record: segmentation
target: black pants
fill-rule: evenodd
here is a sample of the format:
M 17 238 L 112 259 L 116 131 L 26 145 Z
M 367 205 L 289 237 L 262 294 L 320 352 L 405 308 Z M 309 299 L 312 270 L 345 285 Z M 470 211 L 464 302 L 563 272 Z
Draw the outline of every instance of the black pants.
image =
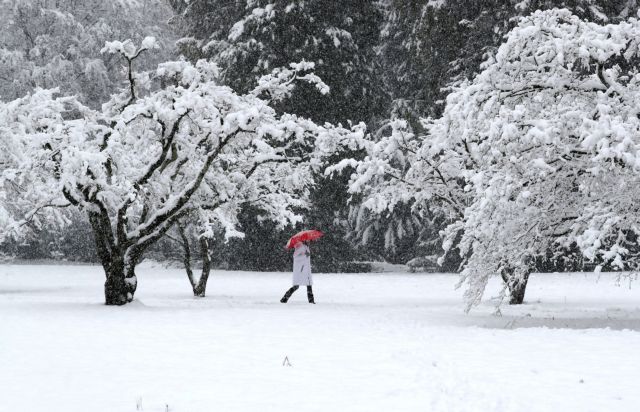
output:
M 299 285 L 294 285 L 287 291 L 281 300 L 282 303 L 287 303 L 287 302 L 291 296 L 299 287 Z M 309 303 L 315 303 L 312 288 L 312 286 L 307 286 L 307 295 Z

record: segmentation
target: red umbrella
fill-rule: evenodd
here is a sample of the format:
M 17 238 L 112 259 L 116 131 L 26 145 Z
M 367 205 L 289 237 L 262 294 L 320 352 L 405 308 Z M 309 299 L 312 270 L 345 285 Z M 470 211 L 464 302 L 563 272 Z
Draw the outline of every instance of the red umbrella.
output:
M 325 234 L 318 230 L 304 230 L 292 236 L 287 243 L 286 248 L 289 249 L 295 247 L 296 244 L 303 241 L 308 241 L 315 240 L 323 236 Z

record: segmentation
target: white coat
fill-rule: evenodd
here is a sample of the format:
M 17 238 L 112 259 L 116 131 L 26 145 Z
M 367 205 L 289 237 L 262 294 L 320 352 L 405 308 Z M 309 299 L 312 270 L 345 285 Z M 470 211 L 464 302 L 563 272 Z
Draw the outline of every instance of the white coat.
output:
M 311 286 L 312 284 L 310 249 L 303 243 L 301 242 L 296 245 L 293 255 L 293 285 Z

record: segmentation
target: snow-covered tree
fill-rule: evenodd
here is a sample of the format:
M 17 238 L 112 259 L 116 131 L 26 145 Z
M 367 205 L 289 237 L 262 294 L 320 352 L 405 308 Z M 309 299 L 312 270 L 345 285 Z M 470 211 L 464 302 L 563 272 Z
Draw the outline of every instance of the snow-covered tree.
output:
M 412 0 L 381 0 L 380 5 L 385 17 L 378 52 L 384 86 L 391 99 L 388 115 L 390 119 L 404 119 L 409 126 L 408 130 L 420 134 L 424 132 L 420 119 L 427 116 L 438 117 L 444 109 L 447 94 L 451 86 L 476 76 L 481 70 L 481 63 L 494 54 L 507 33 L 517 24 L 518 18 L 539 9 L 566 7 L 582 18 L 600 23 L 627 17 L 630 10 L 637 9 L 635 1 L 583 0 L 509 0 L 487 0 L 464 2 L 450 0 L 434 1 Z M 398 244 L 407 258 L 428 254 L 439 248 L 437 233 L 443 220 L 440 215 L 421 216 L 415 230 L 402 229 L 416 220 L 415 214 L 408 213 L 411 204 L 393 208 L 393 212 L 383 215 L 367 213 L 365 208 L 354 206 L 351 215 L 354 221 L 351 236 L 367 243 L 368 249 L 383 245 L 385 259 L 398 258 Z M 455 259 L 448 259 L 445 263 L 448 270 L 454 270 L 458 263 Z M 378 135 L 388 133 L 389 126 L 378 130 Z
M 639 225 L 634 188 L 638 186 L 638 148 L 640 144 L 640 122 L 637 109 L 640 97 L 639 48 L 638 38 L 640 24 L 636 18 L 605 25 L 584 21 L 565 9 L 536 12 L 520 21 L 495 56 L 484 64 L 482 74 L 454 88 L 447 101 L 442 117 L 424 122 L 425 134 L 418 137 L 406 131 L 400 122 L 390 137 L 377 142 L 362 140 L 358 143 L 370 154 L 365 162 L 352 162 L 357 168 L 351 184 L 351 191 L 367 194 L 367 207 L 378 213 L 388 212 L 400 201 L 414 200 L 417 212 L 435 203 L 450 213 L 451 221 L 445 232 L 445 247 L 457 246 L 465 260 L 460 284 L 467 283 L 466 298 L 469 305 L 479 303 L 490 275 L 502 275 L 512 303 L 521 303 L 533 260 L 555 248 L 577 246 L 587 258 L 600 260 L 622 269 L 636 268 L 639 263 L 635 242 Z
M 294 211 L 303 209 L 305 203 L 299 200 L 308 197 L 306 191 L 310 176 L 306 175 L 307 182 L 302 193 L 296 190 L 287 177 L 290 172 L 287 168 L 276 169 L 263 167 L 250 168 L 245 174 L 245 179 L 231 188 L 227 187 L 223 196 L 214 188 L 215 197 L 209 194 L 199 202 L 199 208 L 190 213 L 176 225 L 177 239 L 184 251 L 183 263 L 195 296 L 205 296 L 208 279 L 211 267 L 210 244 L 217 234 L 222 233 L 227 240 L 234 237 L 244 238 L 244 233 L 237 230 L 240 224 L 239 215 L 244 207 L 250 207 L 260 211 L 258 219 L 274 222 L 281 230 L 285 224 L 290 224 L 300 220 L 299 216 L 293 216 Z M 311 63 L 292 63 L 286 68 L 275 68 L 272 73 L 259 79 L 257 87 L 250 91 L 252 95 L 268 98 L 271 103 L 280 101 L 289 97 L 298 84 L 312 84 L 322 93 L 327 93 L 327 86 L 311 71 L 315 66 Z M 288 157 L 264 161 L 273 163 L 287 162 L 305 167 L 302 159 L 312 155 L 307 151 L 315 149 L 310 141 L 299 141 L 288 149 Z M 194 276 L 191 261 L 192 247 L 189 240 L 196 238 L 203 270 L 199 277 Z M 315 126 L 310 123 L 304 126 L 314 131 Z M 320 157 L 314 160 L 320 162 L 325 152 L 319 152 Z M 281 216 L 284 211 L 290 212 L 291 216 Z
M 137 48 L 132 41 L 108 42 L 102 51 L 118 55 L 124 60 L 128 81 L 127 88 L 117 94 L 99 111 L 91 110 L 72 97 L 56 97 L 56 90 L 38 90 L 32 94 L 0 106 L 3 127 L 0 131 L 8 167 L 2 170 L 0 185 L 2 234 L 17 236 L 31 228 L 37 229 L 52 223 L 65 224 L 67 208 L 78 208 L 86 213 L 93 229 L 97 253 L 106 273 L 105 303 L 121 305 L 131 301 L 137 286 L 135 268 L 145 250 L 181 221 L 188 218 L 196 219 L 204 232 L 214 222 L 233 232 L 239 203 L 249 201 L 257 203 L 270 212 L 271 218 L 282 224 L 298 222 L 299 217 L 293 210 L 304 206 L 311 179 L 311 168 L 318 166 L 319 157 L 307 155 L 331 150 L 335 136 L 351 132 L 330 126 L 320 127 L 310 121 L 291 115 L 279 115 L 258 94 L 285 95 L 290 91 L 289 79 L 301 78 L 323 88 L 324 84 L 308 72 L 313 66 L 307 63 L 292 64 L 291 68 L 265 77 L 253 92 L 241 96 L 216 81 L 218 69 L 215 65 L 202 60 L 194 64 L 184 61 L 162 63 L 153 72 L 135 72 L 134 67 L 142 52 L 157 47 L 155 39 L 148 37 Z
M 636 0 L 482 0 L 467 2 L 452 0 L 431 1 L 417 0 L 381 0 L 384 18 L 379 55 L 383 69 L 385 85 L 392 99 L 391 116 L 410 120 L 413 127 L 420 129 L 418 117 L 439 116 L 443 109 L 448 87 L 453 83 L 472 78 L 481 71 L 479 66 L 490 55 L 494 55 L 505 36 L 516 24 L 519 17 L 528 15 L 534 11 L 555 8 L 567 8 L 577 15 L 588 20 L 600 23 L 627 17 L 638 9 Z
M 285 66 L 292 62 L 307 61 L 316 63 L 314 72 L 329 86 L 330 92 L 324 95 L 311 85 L 300 84 L 288 98 L 274 104 L 278 112 L 292 113 L 309 118 L 317 122 L 329 122 L 346 124 L 350 120 L 356 123 L 362 121 L 373 124 L 385 110 L 385 99 L 376 57 L 381 15 L 376 1 L 296 0 L 236 0 L 176 0 L 171 3 L 179 16 L 175 20 L 186 37 L 179 41 L 180 50 L 191 59 L 206 58 L 219 64 L 224 83 L 243 93 L 254 88 L 257 80 L 277 67 Z M 312 193 L 312 208 L 305 213 L 305 224 L 322 229 L 329 234 L 325 240 L 314 249 L 314 263 L 323 270 L 340 271 L 343 262 L 354 259 L 355 250 L 344 238 L 347 213 L 345 184 L 349 177 L 341 176 L 324 179 L 319 175 Z M 272 245 L 278 244 L 278 234 L 265 228 L 262 232 L 249 232 L 246 242 L 253 245 L 268 236 Z M 248 256 L 256 249 L 241 246 L 236 253 L 247 255 L 246 261 L 261 262 L 261 256 Z M 277 257 L 279 251 L 275 245 L 269 253 Z M 246 223 L 256 227 L 260 222 Z
M 109 99 L 114 89 L 121 87 L 124 78 L 118 56 L 101 54 L 100 50 L 106 41 L 116 38 L 131 38 L 135 41 L 141 41 L 145 34 L 155 36 L 165 47 L 155 53 L 143 56 L 137 63 L 138 67 L 148 69 L 155 67 L 158 62 L 174 59 L 175 47 L 171 47 L 175 41 L 175 37 L 167 22 L 172 13 L 171 8 L 162 0 L 119 0 L 106 2 L 99 0 L 0 0 L 0 21 L 4 22 L 0 35 L 0 100 L 8 101 L 21 97 L 37 88 L 59 88 L 63 95 L 76 95 L 81 102 L 93 108 L 98 108 Z M 77 213 L 72 216 L 69 229 L 62 233 L 57 231 L 41 232 L 18 243 L 7 243 L 1 246 L 7 254 L 24 257 L 80 259 L 96 262 L 95 253 L 89 244 L 78 239 L 92 236 L 89 224 Z M 77 242 L 69 242 L 68 234 L 73 232 Z
M 638 22 L 635 18 L 616 24 L 601 25 L 583 21 L 566 10 L 554 10 L 546 12 L 537 12 L 526 18 L 511 32 L 494 59 L 487 62 L 484 71 L 471 82 L 464 83 L 449 96 L 443 117 L 436 122 L 431 132 L 445 137 L 453 147 L 469 147 L 463 159 L 472 166 L 463 176 L 474 192 L 474 201 L 466 211 L 462 226 L 449 228 L 449 239 L 462 229 L 461 251 L 469 256 L 462 277 L 469 285 L 467 296 L 469 303 L 478 303 L 490 274 L 500 273 L 505 279 L 514 303 L 521 303 L 533 259 L 558 246 L 569 247 L 575 243 L 589 259 L 601 258 L 621 268 L 637 265 L 636 257 L 628 255 L 627 236 L 637 225 L 633 207 L 619 193 L 623 187 L 633 187 L 637 181 L 635 153 L 639 138 L 636 109 L 640 95 L 638 87 Z
M 367 154 L 362 160 L 346 159 L 328 168 L 326 173 L 354 169 L 349 186 L 353 208 L 353 235 L 357 236 L 363 244 L 374 245 L 378 238 L 387 254 L 397 252 L 397 246 L 409 241 L 425 243 L 420 248 L 426 256 L 442 252 L 437 231 L 446 223 L 461 216 L 464 208 L 464 194 L 453 172 L 459 169 L 456 164 L 450 171 L 444 159 L 431 159 L 429 154 L 423 154 L 425 136 L 415 133 L 406 120 L 392 120 L 382 133 L 375 136 L 368 135 L 355 143 Z M 450 269 L 458 269 L 451 266 L 457 259 L 442 259 Z
M 145 35 L 152 35 L 166 46 L 173 44 L 174 37 L 167 23 L 173 12 L 163 0 L 119 0 L 106 2 L 99 0 L 2 0 L 0 4 L 0 21 L 4 22 L 0 36 L 0 99 L 6 101 L 21 97 L 37 88 L 59 88 L 66 95 L 76 94 L 83 103 L 96 108 L 108 100 L 113 88 L 122 82 L 118 59 L 108 55 L 101 55 L 99 51 L 106 41 L 116 38 L 131 38 L 139 43 Z M 168 60 L 173 48 L 165 47 L 160 52 L 145 58 L 144 65 L 153 68 L 158 62 Z

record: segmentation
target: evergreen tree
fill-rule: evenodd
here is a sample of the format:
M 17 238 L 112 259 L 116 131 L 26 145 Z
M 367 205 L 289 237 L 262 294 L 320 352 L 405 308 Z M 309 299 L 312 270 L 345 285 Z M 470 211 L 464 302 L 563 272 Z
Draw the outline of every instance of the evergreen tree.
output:
M 281 105 L 281 110 L 297 114 L 316 121 L 343 122 L 372 121 L 384 111 L 384 101 L 378 79 L 379 71 L 376 66 L 375 49 L 378 44 L 379 32 L 382 16 L 375 1 L 297 0 L 253 0 L 249 1 L 195 0 L 187 2 L 173 2 L 174 9 L 181 14 L 182 29 L 188 37 L 179 42 L 182 52 L 193 59 L 205 57 L 218 63 L 222 69 L 224 81 L 238 92 L 245 92 L 253 88 L 257 79 L 278 67 L 288 66 L 291 62 L 308 61 L 315 63 L 315 72 L 330 88 L 330 93 L 324 97 L 313 87 L 300 87 Z

